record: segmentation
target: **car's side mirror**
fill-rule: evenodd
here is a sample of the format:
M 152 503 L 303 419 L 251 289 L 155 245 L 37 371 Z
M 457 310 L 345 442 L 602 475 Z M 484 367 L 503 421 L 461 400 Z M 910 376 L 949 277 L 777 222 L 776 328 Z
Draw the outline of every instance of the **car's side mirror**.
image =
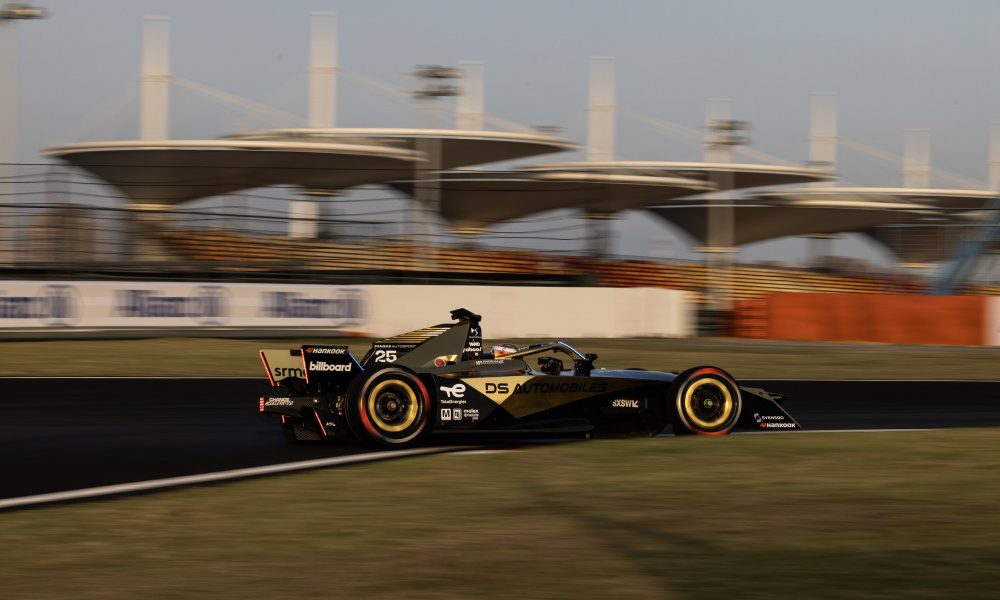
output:
M 589 376 L 593 368 L 593 363 L 597 360 L 598 356 L 597 354 L 593 354 L 587 353 L 584 359 L 579 359 L 574 362 L 574 376 Z

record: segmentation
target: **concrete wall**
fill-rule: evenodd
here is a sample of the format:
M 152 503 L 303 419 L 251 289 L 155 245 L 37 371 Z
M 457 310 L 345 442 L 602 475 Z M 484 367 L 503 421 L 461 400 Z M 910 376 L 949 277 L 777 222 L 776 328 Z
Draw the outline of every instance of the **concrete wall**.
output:
M 373 335 L 382 337 L 436 323 L 448 321 L 448 310 L 464 307 L 484 316 L 484 336 L 490 338 L 541 337 L 680 337 L 692 335 L 693 307 L 686 292 L 651 288 L 563 288 L 496 286 L 362 286 L 368 294 L 371 317 L 366 326 Z

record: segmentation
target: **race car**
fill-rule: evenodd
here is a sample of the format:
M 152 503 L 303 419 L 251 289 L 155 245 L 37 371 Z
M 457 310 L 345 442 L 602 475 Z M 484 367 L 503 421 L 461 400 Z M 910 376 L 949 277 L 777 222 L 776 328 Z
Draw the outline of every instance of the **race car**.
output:
M 596 354 L 584 354 L 558 340 L 521 347 L 501 343 L 484 352 L 481 316 L 461 307 L 450 312 L 453 321 L 375 341 L 359 362 L 346 346 L 305 345 L 297 349 L 264 349 L 259 352 L 273 389 L 259 399 L 259 412 L 279 416 L 287 440 L 298 441 L 340 438 L 383 447 L 407 447 L 433 436 L 455 434 L 495 436 L 506 433 L 537 435 L 657 435 L 671 425 L 676 434 L 725 435 L 736 429 L 765 430 L 800 430 L 800 425 L 781 407 L 781 398 L 760 389 L 741 387 L 725 370 L 710 366 L 695 367 L 679 373 L 629 369 L 619 370 L 595 368 Z

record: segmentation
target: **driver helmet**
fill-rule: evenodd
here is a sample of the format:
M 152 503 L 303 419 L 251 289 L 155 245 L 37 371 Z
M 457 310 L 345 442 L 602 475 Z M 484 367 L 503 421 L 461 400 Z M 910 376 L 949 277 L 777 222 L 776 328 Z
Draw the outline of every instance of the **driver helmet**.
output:
M 494 358 L 501 358 L 519 351 L 518 346 L 511 344 L 503 343 L 492 346 L 491 351 Z

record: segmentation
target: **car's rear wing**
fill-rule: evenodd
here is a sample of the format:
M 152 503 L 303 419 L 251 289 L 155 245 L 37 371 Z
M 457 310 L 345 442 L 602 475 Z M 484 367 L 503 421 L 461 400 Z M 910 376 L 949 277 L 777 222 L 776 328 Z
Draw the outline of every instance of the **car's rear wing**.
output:
M 277 386 L 287 379 L 299 380 L 310 386 L 319 386 L 325 384 L 333 384 L 338 387 L 346 388 L 352 379 L 363 371 L 362 367 L 346 346 L 329 346 L 307 345 L 297 349 L 262 349 L 259 353 L 270 382 L 272 386 Z
M 282 380 L 290 378 L 305 380 L 305 372 L 300 349 L 260 349 L 259 354 L 269 380 L 272 386 L 278 385 Z

